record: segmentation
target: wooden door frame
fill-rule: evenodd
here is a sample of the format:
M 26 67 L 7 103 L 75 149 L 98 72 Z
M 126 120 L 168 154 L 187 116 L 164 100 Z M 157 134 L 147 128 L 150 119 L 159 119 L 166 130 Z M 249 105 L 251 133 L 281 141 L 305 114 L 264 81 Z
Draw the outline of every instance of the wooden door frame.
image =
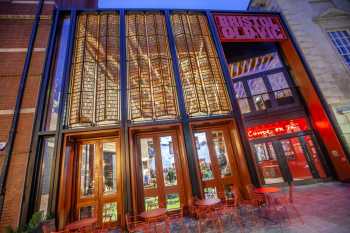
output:
M 232 185 L 239 187 L 241 186 L 239 179 L 239 174 L 238 167 L 236 161 L 236 153 L 233 147 L 235 142 L 231 140 L 230 132 L 229 134 L 230 123 L 226 121 L 213 121 L 214 124 L 206 125 L 195 125 L 192 128 L 192 140 L 195 145 L 194 133 L 199 132 L 205 132 L 208 142 L 213 138 L 209 134 L 209 132 L 217 130 L 223 130 L 225 144 L 228 156 L 228 161 L 231 171 L 231 176 L 227 177 L 221 177 L 221 172 L 218 164 L 217 163 L 217 158 L 214 157 L 216 153 L 213 147 L 213 145 L 208 145 L 209 154 L 211 161 L 213 165 L 213 171 L 214 179 L 209 182 L 214 184 L 213 188 L 214 186 L 218 192 L 224 192 L 224 185 L 228 182 L 224 180 L 232 179 Z M 204 188 L 208 186 L 204 185 L 205 181 L 200 180 L 201 186 L 201 193 L 203 199 L 204 197 Z M 200 172 L 198 156 L 197 151 L 195 151 L 196 159 L 196 163 L 198 167 L 199 177 L 201 177 L 201 172 Z M 211 187 L 213 185 L 208 185 Z
M 130 144 L 131 178 L 132 198 L 133 214 L 139 213 L 142 209 L 140 205 L 144 203 L 139 196 L 143 196 L 143 184 L 138 180 L 142 179 L 142 173 L 140 173 L 139 154 L 137 135 L 146 135 L 170 133 L 176 137 L 179 165 L 180 174 L 182 178 L 182 183 L 180 188 L 183 190 L 183 204 L 185 209 L 193 203 L 193 199 L 190 178 L 189 174 L 187 157 L 185 152 L 184 143 L 183 132 L 180 123 L 173 123 L 175 124 L 161 125 L 139 126 L 130 127 L 129 130 L 130 139 L 129 137 Z M 142 195 L 137 195 L 138 192 Z

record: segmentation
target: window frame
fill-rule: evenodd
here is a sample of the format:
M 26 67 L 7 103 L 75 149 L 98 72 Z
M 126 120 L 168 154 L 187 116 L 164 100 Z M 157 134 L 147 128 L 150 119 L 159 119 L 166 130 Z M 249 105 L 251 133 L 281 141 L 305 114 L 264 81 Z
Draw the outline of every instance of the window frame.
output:
M 336 55 L 337 58 L 344 67 L 345 67 L 346 71 L 350 72 L 350 63 L 348 64 L 347 64 L 345 59 L 343 56 L 338 50 L 337 46 L 333 40 L 330 34 L 331 32 L 335 32 L 346 31 L 349 35 L 350 37 L 350 26 L 348 27 L 341 27 L 337 28 L 325 29 L 326 36 L 333 50 Z M 350 41 L 349 43 L 349 49 L 350 47 Z M 349 54 L 350 56 L 350 51 Z

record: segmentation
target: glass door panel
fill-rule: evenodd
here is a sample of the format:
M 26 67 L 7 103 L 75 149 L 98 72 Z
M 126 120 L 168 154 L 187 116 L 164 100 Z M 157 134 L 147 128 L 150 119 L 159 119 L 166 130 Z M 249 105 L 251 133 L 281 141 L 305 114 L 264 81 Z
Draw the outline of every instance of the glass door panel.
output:
M 170 133 L 168 134 L 155 133 L 144 137 L 141 135 L 139 138 L 139 150 L 142 168 L 143 190 L 144 210 L 152 210 L 160 207 L 172 210 L 180 208 L 182 202 L 183 192 L 181 172 L 176 138 L 175 134 Z
M 265 184 L 271 184 L 284 182 L 284 180 L 280 169 L 280 165 L 277 159 L 276 154 L 276 153 L 273 147 L 272 142 L 267 142 L 265 143 L 258 143 L 254 144 L 254 149 L 256 157 L 257 164 L 261 178 L 262 178 Z
M 197 153 L 198 158 L 202 181 L 205 181 L 214 179 L 211 162 L 206 134 L 205 132 L 200 132 L 194 134 Z
M 288 166 L 289 169 L 294 181 L 299 180 L 311 179 L 312 177 L 309 166 L 305 158 L 305 154 L 298 138 L 294 137 L 289 139 L 280 140 Z
M 78 219 L 97 217 L 99 225 L 109 225 L 114 226 L 119 222 L 120 206 L 117 204 L 120 203 L 120 195 L 118 185 L 120 174 L 117 152 L 117 144 L 116 139 L 112 140 L 105 140 L 101 139 L 88 142 L 82 142 L 79 147 L 79 169 L 78 184 L 77 215 Z
M 199 130 L 194 132 L 194 139 L 196 147 L 196 151 L 203 189 L 204 198 L 208 199 L 217 198 L 227 198 L 225 187 L 234 183 L 233 178 L 232 166 L 233 162 L 233 154 L 229 143 L 228 134 L 222 127 L 216 128 Z

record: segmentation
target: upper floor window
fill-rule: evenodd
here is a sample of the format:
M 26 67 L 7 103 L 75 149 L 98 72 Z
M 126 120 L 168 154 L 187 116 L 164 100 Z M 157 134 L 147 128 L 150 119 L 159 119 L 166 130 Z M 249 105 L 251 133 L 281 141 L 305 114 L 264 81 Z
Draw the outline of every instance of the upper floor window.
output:
M 206 16 L 200 13 L 176 13 L 171 16 L 172 29 L 174 33 L 181 78 L 187 112 L 191 117 L 200 116 L 224 114 L 229 113 L 231 110 L 227 93 L 226 87 L 215 47 L 211 37 Z
M 350 67 L 350 34 L 348 30 L 342 30 L 340 31 L 334 31 L 328 32 L 329 35 L 334 45 L 338 51 L 339 53 L 343 58 L 349 69 Z
M 68 126 L 71 127 L 117 124 L 120 118 L 119 69 L 119 37 L 119 15 L 116 13 L 89 13 L 79 15 L 75 37 L 75 44 L 72 64 L 70 90 L 69 93 Z
M 127 54 L 128 95 L 129 109 L 129 119 L 132 121 L 139 121 L 169 119 L 174 119 L 178 116 L 176 92 L 174 76 L 172 66 L 172 61 L 168 44 L 167 32 L 165 22 L 165 17 L 162 13 L 156 12 L 129 12 L 126 17 L 127 29 L 126 28 Z

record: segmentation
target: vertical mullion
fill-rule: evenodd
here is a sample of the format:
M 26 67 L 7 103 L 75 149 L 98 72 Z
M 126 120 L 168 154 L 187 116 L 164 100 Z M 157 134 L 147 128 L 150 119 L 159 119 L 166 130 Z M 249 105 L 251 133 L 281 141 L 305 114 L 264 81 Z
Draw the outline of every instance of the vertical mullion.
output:
M 128 123 L 127 125 L 128 117 L 128 105 L 127 84 L 126 51 L 126 39 L 125 10 L 120 10 L 119 15 L 119 27 L 120 58 L 120 79 L 121 101 L 121 111 L 120 134 L 120 139 L 121 143 L 120 148 L 121 157 L 122 177 L 122 193 L 124 198 L 122 201 L 122 212 L 126 213 L 132 210 L 131 203 L 131 193 L 130 164 L 129 145 L 128 136 L 129 138 L 128 129 Z M 122 226 L 124 221 L 123 214 L 122 218 Z
M 188 164 L 190 173 L 190 177 L 192 186 L 192 192 L 194 196 L 201 196 L 200 183 L 200 177 L 198 176 L 197 167 L 192 140 L 192 135 L 188 115 L 186 111 L 184 96 L 179 69 L 179 64 L 176 52 L 176 47 L 175 40 L 171 25 L 170 13 L 167 9 L 165 12 L 166 27 L 168 36 L 168 41 L 171 54 L 173 62 L 172 64 L 174 72 L 175 82 L 177 91 L 177 95 L 180 112 L 181 120 L 182 118 L 183 133 L 185 145 L 185 149 L 188 160 Z
M 240 140 L 243 146 L 245 153 L 246 160 L 253 184 L 257 186 L 260 186 L 256 170 L 255 171 L 255 166 L 251 158 L 252 154 L 249 141 L 245 131 L 244 123 L 242 117 L 237 100 L 235 96 L 235 92 L 233 88 L 233 85 L 227 65 L 223 49 L 218 35 L 216 29 L 215 23 L 212 15 L 210 11 L 207 11 L 206 13 L 208 20 L 209 26 L 216 48 L 225 80 L 227 88 L 231 103 L 232 109 L 234 116 L 236 122 L 241 136 Z

